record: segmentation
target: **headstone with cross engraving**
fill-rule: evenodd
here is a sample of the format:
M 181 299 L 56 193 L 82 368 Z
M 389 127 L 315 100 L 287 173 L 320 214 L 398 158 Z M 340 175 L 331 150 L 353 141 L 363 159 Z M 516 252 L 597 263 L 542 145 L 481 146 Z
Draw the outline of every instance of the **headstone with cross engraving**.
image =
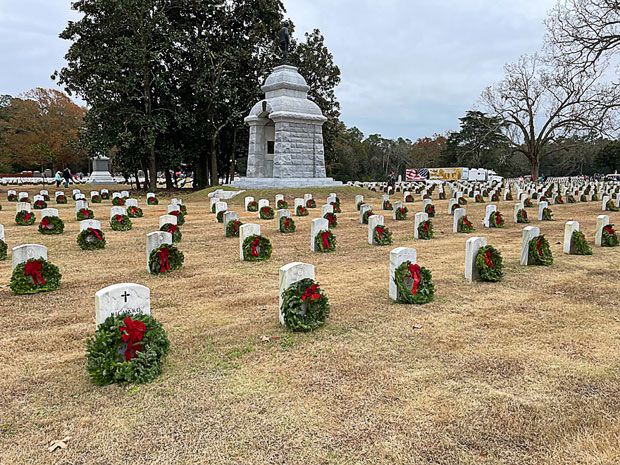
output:
M 110 286 L 100 290 L 95 293 L 95 318 L 97 327 L 104 322 L 108 317 L 117 315 L 123 313 L 127 313 L 132 315 L 141 314 L 150 315 L 151 311 L 150 306 L 150 290 L 148 287 L 132 283 L 123 283 Z

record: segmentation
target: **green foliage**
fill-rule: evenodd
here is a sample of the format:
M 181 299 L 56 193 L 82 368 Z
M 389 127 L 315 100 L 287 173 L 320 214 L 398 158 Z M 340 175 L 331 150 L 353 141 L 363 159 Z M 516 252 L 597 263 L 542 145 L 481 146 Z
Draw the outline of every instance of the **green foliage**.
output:
M 542 219 L 545 221 L 552 221 L 553 219 L 553 214 L 551 209 L 547 207 L 548 208 L 544 208 L 542 212 Z
M 432 220 L 428 220 L 420 223 L 418 227 L 418 238 L 421 240 L 429 240 L 433 238 L 434 236 Z
M 91 196 L 91 202 L 94 203 L 98 204 L 102 202 L 101 196 L 99 195 L 93 195 L 95 196 Z
M 435 210 L 435 206 L 432 204 L 430 204 L 425 207 L 425 211 L 429 217 L 430 218 L 436 217 L 435 216 L 436 212 Z
M 306 208 L 316 208 L 316 203 L 314 199 L 308 199 L 310 200 L 306 201 Z
M 143 217 L 143 213 L 142 209 L 138 207 L 132 206 L 127 209 L 128 216 L 131 218 L 138 218 Z
M 56 203 L 59 204 L 67 204 L 67 197 L 64 195 L 59 195 L 57 196 L 56 197 Z
M 491 227 L 496 228 L 503 228 L 505 223 L 505 221 L 502 215 L 498 210 L 490 215 L 490 219 L 489 223 Z
M 224 214 L 227 212 L 224 210 L 220 211 L 216 214 L 216 219 L 218 223 L 223 223 L 224 219 Z
M 178 226 L 170 223 L 166 223 L 160 227 L 160 231 L 168 232 L 172 234 L 172 239 L 173 243 L 178 243 L 182 241 L 182 233 L 180 229 Z
M 383 210 L 393 210 L 393 206 L 389 200 L 384 200 L 383 203 Z
M 149 256 L 149 267 L 150 273 L 155 275 L 171 273 L 181 268 L 184 262 L 184 255 L 175 245 L 165 244 L 160 247 L 152 251 Z M 168 267 L 165 266 L 165 262 L 162 261 L 159 256 L 160 252 L 164 252 L 166 251 L 170 252 L 167 257 L 168 261 Z
M 527 211 L 524 209 L 520 209 L 517 213 L 517 223 L 528 223 L 530 222 L 528 218 Z
M 229 221 L 226 226 L 226 237 L 228 238 L 235 237 L 239 237 L 239 227 L 244 224 L 241 221 L 237 220 L 232 220 L 234 221 Z
M 28 212 L 24 210 L 22 210 L 16 214 L 15 221 L 17 225 L 22 226 L 28 226 L 34 224 L 36 218 L 34 213 Z
M 16 266 L 12 274 L 10 282 L 10 287 L 13 292 L 18 295 L 25 294 L 33 294 L 41 292 L 55 291 L 59 288 L 62 276 L 58 267 L 42 258 L 35 260 L 29 260 Z M 28 262 L 33 262 L 38 261 L 41 266 L 40 274 L 45 282 L 44 284 L 39 283 L 35 284 L 33 277 L 25 274 L 25 268 Z
M 117 196 L 112 199 L 112 205 L 115 206 L 124 206 L 125 204 L 125 199 Z
M 110 220 L 110 226 L 112 230 L 117 231 L 127 231 L 132 229 L 132 223 L 127 215 L 114 215 Z
M 2 261 L 6 260 L 7 256 L 8 249 L 8 245 L 4 241 L 0 239 L 0 261 Z
M 484 199 L 483 198 L 480 194 L 477 194 L 475 197 L 475 203 L 485 203 Z
M 272 251 L 272 246 L 271 242 L 268 238 L 261 236 L 257 235 L 253 235 L 246 238 L 243 243 L 242 247 L 245 261 L 262 261 L 267 260 L 271 257 Z M 258 243 L 256 247 L 257 255 L 253 255 L 252 252 L 254 241 L 258 239 Z
M 257 212 L 258 210 L 258 203 L 255 201 L 251 201 L 253 202 L 248 203 L 247 207 L 247 211 L 250 212 Z
M 459 197 L 458 201 L 458 205 L 467 205 L 468 201 L 463 197 Z
M 609 224 L 603 228 L 601 245 L 604 247 L 615 247 L 619 245 L 619 240 L 615 230 L 613 224 Z M 1 250 L 0 252 L 0 258 L 1 256 Z
M 277 203 L 277 208 L 280 209 L 287 209 L 288 207 L 288 203 L 284 200 L 278 200 Z
M 93 229 L 92 231 L 88 228 L 80 232 L 80 233 L 77 237 L 77 242 L 81 249 L 86 250 L 93 250 L 104 249 L 106 244 L 105 234 L 101 230 Z M 98 233 L 99 239 L 97 236 Z
M 294 331 L 309 332 L 317 329 L 323 325 L 328 317 L 330 312 L 330 308 L 327 296 L 323 292 L 319 287 L 319 283 L 307 278 L 294 283 L 282 293 L 282 305 L 281 309 L 285 324 L 289 330 Z M 308 296 L 304 299 L 303 295 Z
M 334 213 L 326 213 L 323 217 L 323 218 L 328 220 L 328 225 L 330 229 L 335 228 L 337 227 L 338 223 L 337 215 Z
M 480 248 L 476 256 L 475 263 L 477 270 L 482 281 L 497 282 L 501 280 L 503 276 L 503 260 L 500 252 L 491 246 L 487 246 Z
M 315 247 L 316 251 L 323 253 L 330 253 L 336 251 L 336 239 L 331 231 L 327 230 L 328 231 L 319 231 L 315 237 Z M 323 239 L 324 234 L 327 242 L 327 246 L 326 247 L 325 242 Z
M 606 206 L 606 208 L 608 211 L 617 212 L 620 210 L 617 206 L 616 208 L 614 201 L 610 199 L 607 203 Z
M 407 219 L 408 209 L 407 207 L 400 207 L 396 212 L 396 220 L 399 221 L 403 221 Z
M 62 234 L 64 230 L 64 222 L 58 217 L 54 216 L 48 217 L 43 218 L 40 223 L 38 229 L 41 234 L 47 235 L 51 235 Z M 46 225 L 43 224 L 46 223 Z
M 553 264 L 553 257 L 547 240 L 543 234 L 532 239 L 529 243 L 529 252 L 528 263 L 531 264 L 532 263 L 536 265 L 549 266 Z
M 620 141 L 612 141 L 601 147 L 595 158 L 594 163 L 597 169 L 605 173 L 612 173 L 620 171 Z
M 382 246 L 391 245 L 393 241 L 392 240 L 392 234 L 390 230 L 386 227 L 382 225 L 377 225 L 373 233 L 373 242 L 377 245 Z
M 260 218 L 266 220 L 270 220 L 274 218 L 275 214 L 274 209 L 269 206 L 265 206 L 260 209 L 260 210 L 259 214 Z
M 150 205 L 158 205 L 159 203 L 158 199 L 155 197 L 149 197 L 147 200 L 147 204 Z
M 296 226 L 294 221 L 293 218 L 289 217 L 283 217 L 280 219 L 279 230 L 280 232 L 285 233 L 294 233 L 296 230 Z
M 97 329 L 94 336 L 87 339 L 87 370 L 96 385 L 105 385 L 115 383 L 147 383 L 152 381 L 162 372 L 161 365 L 161 359 L 168 353 L 170 344 L 163 326 L 155 319 L 148 315 L 123 313 L 118 315 L 108 317 Z M 135 321 L 141 321 L 146 327 L 141 341 L 140 348 L 135 357 L 128 361 L 124 358 L 124 343 L 120 328 L 125 326 L 125 321 L 128 317 Z
M 475 230 L 475 229 L 472 223 L 468 220 L 467 216 L 463 216 L 458 220 L 457 227 L 457 232 L 462 233 L 469 233 Z
M 574 254 L 579 255 L 592 255 L 592 250 L 587 241 L 584 234 L 580 231 L 574 231 L 572 235 L 571 242 L 572 240 L 572 247 L 570 248 L 574 250 Z
M 374 213 L 372 210 L 368 210 L 364 212 L 362 216 L 362 220 L 363 224 L 368 224 L 368 219 L 369 217 L 374 215 Z
M 397 302 L 405 304 L 425 304 L 434 300 L 434 285 L 432 282 L 432 273 L 426 267 L 421 267 L 419 271 L 420 275 L 420 280 L 415 295 L 412 290 L 414 281 L 411 272 L 409 269 L 410 261 L 405 261 L 395 270 L 394 281 L 397 287 Z
M 76 217 L 78 221 L 80 221 L 88 219 L 93 219 L 95 218 L 94 213 L 91 209 L 81 209 L 76 213 Z
M 168 213 L 170 214 L 177 217 L 177 225 L 179 226 L 183 226 L 185 223 L 185 214 L 184 214 L 180 211 L 175 211 Z
M 36 200 L 33 205 L 33 209 L 38 210 L 44 209 L 47 208 L 47 204 L 45 201 L 41 200 Z

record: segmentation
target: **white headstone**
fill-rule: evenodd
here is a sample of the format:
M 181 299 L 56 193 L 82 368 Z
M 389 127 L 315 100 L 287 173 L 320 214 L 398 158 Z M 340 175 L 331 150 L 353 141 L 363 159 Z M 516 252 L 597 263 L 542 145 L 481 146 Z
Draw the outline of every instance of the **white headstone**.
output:
M 41 259 L 47 260 L 47 249 L 45 246 L 36 244 L 23 244 L 12 249 L 12 268 L 14 269 L 20 264 L 32 259 Z
M 23 199 L 28 199 L 29 196 L 27 192 L 20 192 L 18 198 L 19 202 L 20 201 Z
M 304 204 L 306 204 L 306 202 L 312 199 L 313 199 L 313 198 L 312 194 L 304 194 Z
M 334 194 L 330 194 L 327 199 L 327 204 L 337 203 L 337 196 Z
M 179 198 L 172 198 L 170 202 L 173 205 L 179 205 L 179 206 L 183 204 L 181 199 Z
M 334 213 L 334 209 L 333 205 L 329 204 L 328 204 L 321 206 L 321 216 L 324 216 L 329 213 Z
M 493 215 L 497 210 L 497 206 L 495 205 L 487 205 L 486 208 L 485 216 L 484 221 L 484 225 L 487 229 L 491 227 L 491 215 Z
M 260 199 L 258 202 L 258 209 L 260 214 L 260 210 L 264 207 L 266 207 L 270 206 L 269 200 L 265 199 Z
M 123 191 L 121 191 L 121 197 L 125 198 L 129 198 L 130 196 L 129 192 L 125 190 Z
M 284 195 L 280 194 L 276 194 L 275 199 L 275 204 L 277 208 L 277 206 L 279 201 L 283 201 L 284 199 Z
M 296 214 L 298 206 L 305 207 L 305 203 L 303 198 L 296 198 L 294 200 L 294 204 L 295 212 Z
M 220 212 L 224 212 L 226 211 L 228 207 L 226 202 L 217 202 L 215 205 L 215 211 L 216 215 Z
M 245 211 L 248 211 L 248 205 L 252 202 L 254 202 L 254 197 L 248 197 L 250 196 L 244 198 L 246 199 L 244 201 L 245 205 Z
M 250 224 L 245 224 L 240 227 L 239 235 L 240 243 L 240 260 L 244 260 L 243 248 L 243 244 L 245 239 L 253 235 L 260 235 L 260 225 L 254 224 L 248 223 Z
M 57 217 L 59 216 L 58 211 L 56 208 L 46 208 L 41 210 L 41 218 L 48 217 Z
M 428 220 L 428 214 L 424 212 L 419 212 L 415 214 L 414 233 L 414 237 L 415 239 L 419 239 L 418 229 L 420 225 L 421 224 Z
M 146 234 L 146 263 L 147 271 L 150 272 L 149 263 L 150 254 L 151 254 L 153 250 L 157 249 L 165 244 L 172 245 L 173 243 L 173 238 L 172 233 L 167 232 L 163 231 L 157 231 Z
M 280 230 L 281 219 L 286 217 L 290 218 L 291 216 L 290 210 L 286 209 L 279 209 L 277 212 L 278 229 Z
M 564 239 L 563 244 L 563 252 L 566 254 L 570 254 L 574 253 L 574 243 L 572 239 L 573 232 L 580 230 L 579 222 L 575 221 L 568 221 L 565 225 Z
M 465 279 L 470 283 L 474 281 L 479 279 L 479 274 L 476 265 L 476 257 L 479 250 L 487 245 L 487 241 L 486 238 L 478 237 L 472 237 L 467 240 L 466 245 L 465 270 Z
M 5 241 L 4 225 L 0 224 L 0 239 L 1 241 Z
M 180 211 L 180 207 L 177 205 L 168 205 L 167 208 L 167 213 L 169 214 L 176 211 Z M 212 206 L 211 207 L 212 209 Z
M 370 210 L 372 209 L 370 205 L 366 204 L 365 204 L 361 206 L 360 211 L 360 224 L 364 224 L 363 217 L 365 212 Z
M 77 214 L 80 210 L 84 209 L 88 209 L 89 206 L 87 201 L 83 200 L 77 200 L 75 203 L 75 211 Z
M 239 216 L 237 212 L 228 212 L 228 211 L 224 213 L 223 226 L 224 224 L 224 233 L 226 233 L 227 226 L 229 222 L 233 221 L 237 221 L 239 220 Z
M 611 197 L 606 195 L 602 197 L 602 211 L 607 211 L 608 209 L 607 205 Z
M 75 200 L 86 200 L 86 196 L 84 194 L 80 193 L 79 193 L 75 195 Z
M 283 301 L 282 294 L 293 284 L 304 279 L 315 279 L 315 270 L 313 265 L 299 262 L 295 262 L 286 265 L 280 268 L 279 273 L 279 322 L 284 325 L 284 319 L 282 311 L 282 305 Z
M 522 203 L 516 203 L 514 207 L 514 216 L 513 214 L 514 222 L 517 223 L 518 223 L 518 214 L 520 210 L 524 209 L 524 207 Z
M 376 227 L 380 225 L 383 226 L 384 224 L 384 215 L 373 215 L 368 218 L 368 242 L 370 245 L 374 245 L 374 231 Z
M 154 193 L 150 192 L 146 194 L 146 198 L 147 200 L 151 198 L 155 198 L 156 197 Z M 104 191 L 105 190 L 102 190 L 102 194 Z
M 423 202 L 423 211 L 426 211 L 426 207 L 429 205 L 432 205 L 432 200 L 430 199 L 424 199 Z
M 118 192 L 114 192 L 112 195 L 112 199 L 119 198 L 121 198 L 122 197 L 120 193 Z M 103 193 L 103 190 L 102 191 Z
M 520 264 L 526 266 L 529 264 L 529 242 L 536 237 L 540 236 L 540 230 L 538 227 L 528 226 L 528 227 L 523 228 L 521 257 Z
M 44 196 L 40 195 L 34 195 L 33 198 L 33 202 L 36 203 L 38 201 L 45 201 Z
M 17 211 L 18 213 L 21 211 L 31 212 L 32 211 L 31 206 L 28 202 L 18 202 L 16 206 L 17 206 Z
M 548 202 L 544 201 L 539 203 L 538 216 L 538 220 L 541 221 L 543 220 L 543 212 L 545 208 L 548 208 Z
M 453 232 L 456 233 L 458 232 L 458 224 L 459 220 L 465 216 L 466 216 L 466 209 L 462 208 L 458 208 L 454 210 L 453 225 Z
M 92 199 L 92 198 L 99 195 L 99 192 L 97 191 L 91 191 L 90 195 L 91 197 L 91 201 Z
M 178 219 L 179 218 L 174 215 L 161 215 L 159 218 L 159 226 L 160 228 L 166 224 L 168 224 L 177 225 L 178 223 Z
M 448 207 L 448 212 L 449 214 L 453 214 L 454 213 L 453 210 L 454 205 L 458 205 L 458 200 L 454 198 L 452 198 L 449 200 Z
M 134 315 L 141 314 L 150 315 L 150 288 L 141 285 L 130 283 L 124 283 L 112 285 L 100 290 L 95 293 L 95 318 L 97 327 L 104 322 L 109 317 L 124 313 Z
M 109 194 L 109 190 L 104 188 L 105 189 L 101 189 L 101 193 L 102 195 L 105 194 Z M 148 199 L 148 195 L 147 193 L 147 197 Z
M 63 191 L 56 191 L 55 194 L 55 198 L 56 198 L 61 195 L 65 196 L 63 195 L 65 195 Z
M 126 210 L 124 207 L 118 206 L 112 206 L 110 212 L 110 218 L 112 218 L 116 216 L 117 215 L 122 215 L 122 216 L 126 215 Z
M 355 198 L 355 206 L 357 209 L 357 205 L 360 203 L 364 202 L 364 196 L 362 195 L 356 195 Z
M 211 199 L 210 197 L 210 203 L 209 210 L 210 212 L 214 212 L 214 210 L 213 209 L 215 204 L 220 201 L 220 199 L 216 197 L 212 197 Z M 177 205 L 170 205 L 172 206 L 179 210 L 180 212 L 180 207 Z M 171 210 L 169 205 L 168 212 L 172 211 Z
M 389 275 L 389 297 L 395 301 L 398 299 L 398 292 L 395 280 L 395 271 L 405 262 L 409 261 L 413 266 L 417 261 L 417 253 L 416 249 L 410 248 L 401 247 L 394 249 L 390 252 Z
M 595 241 L 595 245 L 600 247 L 602 244 L 602 238 L 603 230 L 605 226 L 609 225 L 610 219 L 608 215 L 598 215 L 596 224 Z
M 329 231 L 329 220 L 322 218 L 318 218 L 313 220 L 312 221 L 311 225 L 310 250 L 314 252 L 316 251 L 316 243 L 315 245 L 316 236 L 322 231 Z
M 99 221 L 90 219 L 86 219 L 88 220 L 84 220 L 80 221 L 80 232 L 90 228 L 97 230 L 101 230 L 101 225 Z
M 138 207 L 138 199 L 128 198 L 125 204 L 126 208 L 133 207 Z

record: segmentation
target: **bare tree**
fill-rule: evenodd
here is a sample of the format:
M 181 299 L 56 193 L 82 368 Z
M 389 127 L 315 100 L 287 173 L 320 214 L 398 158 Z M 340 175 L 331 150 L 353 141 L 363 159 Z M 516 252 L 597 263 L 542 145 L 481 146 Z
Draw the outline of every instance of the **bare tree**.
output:
M 491 115 L 497 116 L 502 123 L 503 131 L 508 138 L 513 151 L 522 153 L 529 161 L 532 175 L 537 179 L 541 158 L 567 147 L 548 147 L 550 143 L 577 135 L 608 134 L 616 128 L 615 108 L 620 102 L 620 90 L 616 84 L 600 82 L 600 76 L 605 71 L 604 67 L 585 69 L 555 60 L 550 60 L 536 54 L 522 56 L 517 62 L 505 65 L 505 78 L 484 91 L 480 99 Z

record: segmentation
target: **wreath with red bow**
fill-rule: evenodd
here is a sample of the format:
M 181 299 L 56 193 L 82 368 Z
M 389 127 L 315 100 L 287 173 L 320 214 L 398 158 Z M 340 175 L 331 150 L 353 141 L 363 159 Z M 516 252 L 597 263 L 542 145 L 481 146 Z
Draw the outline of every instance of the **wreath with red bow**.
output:
M 337 215 L 334 213 L 327 212 L 323 217 L 323 218 L 328 220 L 328 226 L 330 229 L 335 228 L 337 227 L 338 223 Z
M 160 247 L 152 251 L 149 256 L 149 267 L 150 273 L 155 275 L 162 274 L 166 274 L 178 270 L 183 266 L 184 260 L 184 254 L 173 245 L 169 244 L 165 244 Z
M 322 253 L 330 253 L 336 251 L 336 239 L 332 232 L 328 230 L 327 231 L 323 230 L 318 233 L 315 237 L 315 250 Z
M 374 213 L 372 210 L 368 210 L 364 212 L 362 216 L 362 220 L 363 224 L 368 224 L 368 219 L 369 217 L 374 215 Z
M 109 192 L 102 192 L 101 195 L 102 200 L 109 200 L 110 197 Z
M 0 239 L 0 261 L 2 261 L 6 260 L 8 253 L 8 245 L 4 241 Z
M 92 228 L 87 228 L 80 232 L 77 238 L 77 242 L 81 249 L 86 250 L 93 250 L 104 249 L 106 244 L 105 235 L 101 230 Z
M 57 290 L 60 286 L 61 274 L 58 267 L 42 258 L 37 259 L 31 259 L 16 266 L 13 271 L 10 283 L 10 288 L 17 295 L 32 294 Z
M 18 198 L 16 194 L 15 193 L 11 193 L 7 195 L 7 200 L 10 202 L 17 202 L 18 200 Z
M 310 199 L 306 201 L 306 207 L 309 208 L 316 208 L 316 203 L 314 199 Z
M 270 220 L 274 218 L 275 214 L 274 210 L 272 207 L 268 206 L 263 206 L 260 210 L 259 215 L 261 219 L 266 220 Z
M 414 199 L 413 195 L 409 194 L 405 197 L 405 202 L 408 203 L 414 203 Z
M 496 228 L 503 228 L 505 224 L 505 221 L 501 213 L 497 211 L 491 213 L 489 223 L 491 227 Z
M 529 249 L 528 264 L 531 264 L 545 266 L 549 266 L 553 264 L 553 257 L 547 240 L 543 234 L 532 239 L 529 243 Z
M 469 233 L 475 230 L 475 229 L 473 225 L 468 219 L 466 215 L 460 218 L 459 219 L 457 225 L 457 232 L 462 233 Z
M 574 196 L 570 194 L 567 197 L 567 202 L 568 204 L 572 204 L 576 203 L 576 200 Z
M 156 197 L 152 196 L 147 198 L 147 204 L 150 205 L 158 205 L 159 203 L 158 199 Z
M 225 210 L 220 210 L 216 215 L 216 221 L 219 223 L 223 223 L 224 219 L 224 216 L 227 211 Z
M 383 203 L 383 210 L 393 210 L 393 206 L 389 200 L 384 200 Z
M 576 255 L 592 255 L 592 250 L 586 239 L 584 234 L 580 231 L 573 231 L 571 239 L 571 253 L 574 253 Z
M 542 220 L 545 221 L 551 221 L 553 220 L 553 216 L 552 211 L 550 208 L 547 207 L 543 209 L 542 214 Z
M 64 230 L 64 222 L 59 217 L 55 216 L 47 216 L 43 217 L 39 225 L 38 229 L 41 234 L 50 235 L 61 234 Z
M 336 213 L 341 213 L 341 210 L 340 203 L 336 202 L 331 202 L 331 204 L 330 204 L 333 208 L 333 212 Z
M 245 262 L 246 261 L 262 261 L 267 260 L 271 257 L 272 251 L 272 246 L 271 242 L 268 238 L 258 235 L 251 235 L 244 240 L 242 247 Z
M 556 204 L 564 204 L 564 201 L 561 195 L 558 195 L 556 198 Z
M 40 199 L 36 201 L 35 201 L 33 205 L 33 209 L 39 210 L 47 208 L 47 204 L 44 200 L 40 200 Z
M 418 239 L 423 240 L 429 240 L 433 238 L 434 236 L 432 221 L 431 220 L 427 220 L 420 223 L 418 227 Z
M 429 204 L 425 207 L 425 211 L 430 218 L 435 217 L 435 208 L 433 204 Z
M 527 213 L 525 209 L 519 209 L 517 213 L 517 223 L 528 223 L 531 221 L 529 221 Z
M 281 199 L 280 198 L 277 202 L 277 208 L 280 209 L 286 209 L 288 208 L 288 204 L 285 200 Z
M 459 197 L 458 200 L 458 205 L 465 205 L 469 202 L 463 197 Z
M 394 271 L 394 282 L 397 288 L 397 302 L 405 304 L 425 304 L 431 302 L 434 298 L 434 285 L 432 282 L 432 273 L 428 269 L 412 263 L 409 261 L 405 261 Z
M 296 209 L 296 216 L 308 216 L 309 214 L 308 210 L 303 206 L 302 205 L 298 205 Z
M 603 228 L 601 246 L 604 247 L 615 247 L 619 245 L 619 241 L 613 224 L 608 224 Z
M 475 203 L 485 203 L 485 202 L 483 198 L 480 194 L 476 194 L 475 199 Z
M 377 225 L 374 230 L 373 235 L 373 242 L 375 245 L 384 246 L 392 244 L 392 233 L 388 228 L 383 225 Z
M 115 383 L 147 383 L 152 381 L 162 372 L 161 363 L 163 357 L 168 353 L 170 344 L 163 326 L 154 318 L 149 315 L 139 314 L 122 313 L 107 318 L 97 329 L 94 336 L 87 339 L 87 370 L 96 385 L 105 385 Z
M 396 210 L 396 212 L 395 219 L 398 221 L 403 221 L 407 219 L 408 209 L 407 207 L 401 207 Z
M 256 201 L 252 201 L 247 204 L 247 211 L 250 212 L 257 212 L 258 210 L 258 204 Z
M 59 204 L 67 204 L 67 199 L 65 195 L 59 195 L 57 196 L 56 197 L 56 203 Z
M 294 233 L 296 230 L 296 226 L 294 221 L 293 218 L 287 216 L 283 216 L 285 217 L 280 218 L 279 231 L 282 233 Z
M 80 221 L 90 219 L 94 219 L 94 213 L 91 209 L 83 208 L 76 213 L 76 217 L 78 221 Z
M 530 198 L 526 198 L 523 202 L 524 207 L 533 207 L 533 204 L 531 199 Z
M 111 217 L 110 222 L 111 229 L 115 231 L 127 231 L 132 229 L 132 223 L 127 215 L 115 215 Z
M 510 191 L 506 193 L 505 200 L 507 201 L 511 201 L 513 200 L 513 196 L 511 192 Z
M 177 217 L 177 225 L 179 226 L 183 226 L 185 222 L 185 214 L 183 214 L 183 212 L 179 210 L 176 210 L 169 213 L 169 214 Z
M 239 237 L 239 232 L 240 228 L 243 224 L 241 221 L 237 220 L 232 220 L 227 223 L 226 228 L 226 237 L 228 238 L 235 237 Z
M 28 226 L 34 224 L 36 218 L 34 213 L 26 211 L 27 210 L 21 210 L 16 214 L 15 221 L 17 225 L 22 226 Z
M 443 192 L 439 193 L 439 197 L 438 195 L 439 200 L 445 200 L 446 198 L 446 194 Z
M 92 196 L 91 197 L 91 202 L 94 203 L 101 203 L 101 196 L 99 195 L 94 195 Z
M 125 204 L 125 199 L 122 197 L 114 197 L 112 200 L 113 207 L 114 206 L 124 206 Z
M 309 332 L 317 329 L 325 324 L 330 312 L 330 306 L 327 297 L 320 288 L 320 285 L 311 279 L 307 278 L 290 285 L 282 294 L 282 303 L 281 310 L 284 322 L 287 328 L 292 331 Z
M 588 201 L 587 196 L 586 194 L 582 194 L 580 197 L 580 201 L 582 202 L 586 202 Z
M 617 206 L 616 208 L 614 201 L 611 199 L 607 202 L 606 207 L 606 208 L 608 211 L 617 212 L 620 210 Z
M 361 206 L 365 204 L 366 203 L 362 200 L 363 201 L 358 202 L 356 206 L 356 208 L 359 212 L 361 208 Z
M 497 282 L 501 280 L 503 276 L 502 267 L 503 269 L 503 263 L 501 253 L 496 249 L 491 246 L 486 246 L 479 249 L 475 261 L 476 268 L 482 281 Z
M 495 202 L 499 201 L 499 197 L 497 193 L 494 193 L 491 197 L 491 201 Z
M 166 223 L 160 227 L 160 231 L 162 231 L 167 232 L 172 234 L 172 237 L 173 243 L 177 243 L 181 242 L 182 238 L 182 234 L 180 229 L 178 226 L 171 223 Z
M 140 207 L 132 206 L 127 208 L 127 213 L 130 218 L 134 218 L 143 217 L 143 211 Z

